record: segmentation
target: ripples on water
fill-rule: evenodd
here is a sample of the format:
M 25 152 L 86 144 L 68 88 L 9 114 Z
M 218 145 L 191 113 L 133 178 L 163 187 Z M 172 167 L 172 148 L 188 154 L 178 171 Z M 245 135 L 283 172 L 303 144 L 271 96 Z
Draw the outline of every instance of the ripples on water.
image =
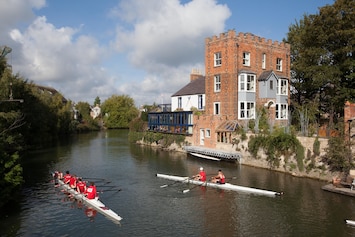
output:
M 15 231 L 5 237 L 20 236 L 30 237 L 45 236 L 54 237 L 98 236 L 102 237 L 107 236 L 178 237 L 265 236 L 355 236 L 355 228 L 344 225 L 344 218 L 355 219 L 355 202 L 353 198 L 321 191 L 322 182 L 298 178 L 275 172 L 221 162 L 213 162 L 197 159 L 192 159 L 178 153 L 171 153 L 128 144 L 127 135 L 118 130 L 105 133 L 82 135 L 72 143 L 41 154 L 35 154 L 32 158 L 33 163 L 25 174 L 29 182 L 25 190 L 19 219 L 9 220 L 7 224 Z M 105 178 L 111 185 L 121 188 L 120 192 L 105 192 L 100 194 L 100 199 L 109 207 L 124 218 L 119 226 L 98 213 L 92 221 L 85 214 L 85 206 L 79 208 L 76 202 L 70 200 L 59 190 L 54 188 L 47 174 L 56 169 L 65 171 L 67 169 L 78 175 Z M 194 174 L 202 164 L 209 175 L 213 175 L 221 167 L 228 177 L 237 177 L 229 182 L 245 186 L 285 192 L 284 197 L 272 197 L 220 190 L 177 183 L 157 178 L 156 173 L 174 174 L 184 176 Z M 164 184 L 172 184 L 164 189 L 159 187 Z M 103 182 L 97 182 L 98 189 L 103 186 Z M 190 188 L 190 192 L 183 194 L 182 190 Z

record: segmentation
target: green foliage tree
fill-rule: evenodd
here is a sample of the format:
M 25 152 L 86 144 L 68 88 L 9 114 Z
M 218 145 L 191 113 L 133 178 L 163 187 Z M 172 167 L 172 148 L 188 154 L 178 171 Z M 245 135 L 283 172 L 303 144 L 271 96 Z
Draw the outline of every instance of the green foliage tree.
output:
M 100 105 L 101 105 L 101 101 L 99 97 L 97 96 L 94 101 L 94 102 L 93 106 Z
M 333 5 L 327 5 L 319 9 L 319 13 L 312 15 L 304 15 L 300 21 L 290 26 L 286 42 L 291 43 L 291 73 L 292 79 L 291 83 L 292 89 L 292 103 L 305 111 L 318 112 L 318 121 L 321 114 L 330 114 L 329 124 L 331 128 L 336 121 L 336 118 L 343 113 L 344 102 L 347 100 L 353 101 L 355 97 L 355 74 L 354 70 L 355 62 L 354 52 L 355 38 L 355 16 L 354 12 L 355 4 L 355 0 L 336 0 Z
M 10 200 L 14 198 L 18 192 L 23 182 L 22 172 L 22 168 L 20 164 L 20 152 L 24 149 L 23 136 L 18 132 L 20 127 L 24 125 L 24 117 L 22 112 L 18 110 L 19 101 L 11 101 L 12 91 L 11 89 L 12 85 L 12 81 L 11 70 L 6 66 L 6 62 L 4 59 L 0 59 L 0 209 Z
M 78 117 L 79 124 L 77 124 L 76 129 L 77 132 L 82 132 L 99 130 L 100 128 L 98 122 L 99 121 L 96 121 L 90 116 L 91 108 L 90 104 L 86 102 L 78 102 L 75 106 L 79 113 L 79 119 Z
M 46 88 L 29 83 L 18 75 L 13 75 L 11 70 L 7 66 L 6 60 L 2 57 L 0 60 L 0 157 L 0 208 L 15 197 L 19 192 L 23 182 L 21 162 L 23 155 L 26 150 L 40 148 L 51 144 L 58 139 L 60 135 L 66 135 L 70 132 L 69 128 L 72 121 L 71 110 L 71 105 L 63 97 L 60 93 L 54 93 Z
M 343 138 L 339 137 L 331 137 L 328 141 L 328 147 L 324 150 L 326 150 L 326 154 L 322 157 L 322 161 L 326 163 L 329 167 L 330 170 L 333 171 L 348 172 L 351 167 L 352 167 L 351 160 L 351 156 L 349 148 Z
M 119 95 L 114 95 L 104 101 L 101 107 L 103 116 L 104 123 L 107 128 L 129 128 L 129 123 L 138 116 L 139 112 L 137 108 L 135 107 L 133 99 L 126 95 L 117 96 Z

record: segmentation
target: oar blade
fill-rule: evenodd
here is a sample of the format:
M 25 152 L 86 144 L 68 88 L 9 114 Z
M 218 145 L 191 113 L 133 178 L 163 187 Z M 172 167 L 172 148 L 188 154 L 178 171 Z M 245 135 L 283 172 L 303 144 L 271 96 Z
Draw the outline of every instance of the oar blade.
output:
M 167 185 L 166 183 L 165 185 L 161 185 L 160 188 L 164 188 L 169 186 Z
M 183 193 L 187 193 L 191 190 L 190 189 L 187 189 L 183 190 Z

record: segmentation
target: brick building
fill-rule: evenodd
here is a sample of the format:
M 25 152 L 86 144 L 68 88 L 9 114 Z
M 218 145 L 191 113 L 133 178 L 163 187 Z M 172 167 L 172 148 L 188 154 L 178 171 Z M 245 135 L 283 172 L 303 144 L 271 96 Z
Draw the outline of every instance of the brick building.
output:
M 231 143 L 232 134 L 238 126 L 248 126 L 248 122 L 251 120 L 257 121 L 260 107 L 265 107 L 268 112 L 270 125 L 286 126 L 288 123 L 289 91 L 290 69 L 290 45 L 262 38 L 249 33 L 241 33 L 237 34 L 233 29 L 229 31 L 205 40 L 205 94 L 206 98 L 204 115 L 194 116 L 193 139 L 193 144 L 210 148 L 215 148 L 218 143 Z
M 354 139 L 355 134 L 355 103 L 351 103 L 348 101 L 346 101 L 344 108 L 344 125 L 345 123 L 344 129 L 345 127 L 345 133 L 343 133 L 348 135 L 349 142 L 350 140 L 351 142 L 353 137 Z

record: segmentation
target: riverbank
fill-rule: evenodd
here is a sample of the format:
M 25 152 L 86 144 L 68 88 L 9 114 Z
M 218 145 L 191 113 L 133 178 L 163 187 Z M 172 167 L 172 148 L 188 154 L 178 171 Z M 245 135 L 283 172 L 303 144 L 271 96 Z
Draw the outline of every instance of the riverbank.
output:
M 266 159 L 265 155 L 261 154 L 259 158 L 257 159 L 251 156 L 247 149 L 238 151 L 242 154 L 241 165 L 244 165 L 254 167 L 271 170 L 278 172 L 286 173 L 296 177 L 304 178 L 308 178 L 315 179 L 328 182 L 332 181 L 333 177 L 342 177 L 345 175 L 339 172 L 332 172 L 325 169 L 317 168 L 307 171 L 301 171 L 294 169 L 290 169 L 290 166 L 284 165 L 277 168 L 270 168 L 270 167 Z M 157 148 L 166 150 L 187 153 L 182 147 L 175 143 L 171 144 L 168 148 L 164 148 L 158 143 L 147 144 L 142 141 L 139 141 L 138 144 L 142 145 L 146 145 Z M 230 151 L 235 151 L 231 145 L 220 144 L 217 150 Z M 320 165 L 316 167 L 321 167 Z M 281 160 L 284 161 L 284 159 Z
M 353 190 L 349 187 L 344 187 L 340 186 L 338 187 L 332 184 L 327 184 L 322 187 L 323 190 L 327 191 L 341 194 L 349 196 L 355 197 L 355 190 Z

